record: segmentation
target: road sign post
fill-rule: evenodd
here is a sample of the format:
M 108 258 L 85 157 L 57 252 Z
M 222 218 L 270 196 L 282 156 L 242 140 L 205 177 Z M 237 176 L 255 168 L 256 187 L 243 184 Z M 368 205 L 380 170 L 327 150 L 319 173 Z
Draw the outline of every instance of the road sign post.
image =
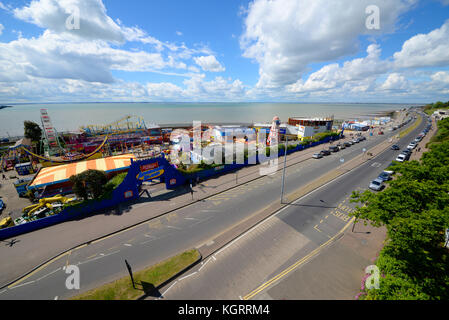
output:
M 135 286 L 135 284 L 133 276 L 132 269 L 127 260 L 125 258 L 125 263 L 131 279 L 132 283 L 134 289 L 136 289 Z

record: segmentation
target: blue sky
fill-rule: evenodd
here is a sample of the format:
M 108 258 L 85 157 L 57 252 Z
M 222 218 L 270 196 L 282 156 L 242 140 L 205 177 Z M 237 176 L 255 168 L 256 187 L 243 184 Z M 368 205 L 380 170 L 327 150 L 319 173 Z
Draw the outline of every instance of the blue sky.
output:
M 102 101 L 258 101 L 333 102 L 383 102 L 418 103 L 449 99 L 449 0 L 245 0 L 121 1 L 113 0 L 0 0 L 0 103 Z M 379 29 L 367 29 L 365 7 L 375 5 L 379 10 Z M 74 13 L 79 20 L 79 29 L 69 30 L 64 22 Z

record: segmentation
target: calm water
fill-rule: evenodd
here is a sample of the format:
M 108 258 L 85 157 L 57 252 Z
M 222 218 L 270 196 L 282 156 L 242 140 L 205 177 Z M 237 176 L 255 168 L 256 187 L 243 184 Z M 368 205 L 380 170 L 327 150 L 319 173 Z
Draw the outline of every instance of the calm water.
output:
M 81 125 L 95 124 L 104 125 L 115 121 L 128 114 L 143 117 L 147 125 L 153 123 L 162 124 L 191 123 L 195 120 L 206 122 L 227 122 L 231 123 L 242 122 L 248 123 L 255 122 L 270 122 L 274 116 L 279 116 L 282 121 L 287 121 L 289 117 L 323 117 L 333 115 L 338 119 L 352 119 L 366 115 L 380 112 L 398 110 L 412 105 L 388 104 L 297 104 L 275 103 L 93 103 L 89 104 L 49 104 L 15 105 L 11 108 L 0 109 L 0 137 L 23 135 L 23 121 L 28 120 L 34 121 L 40 124 L 40 108 L 46 108 L 52 120 L 54 127 L 59 131 L 77 130 Z

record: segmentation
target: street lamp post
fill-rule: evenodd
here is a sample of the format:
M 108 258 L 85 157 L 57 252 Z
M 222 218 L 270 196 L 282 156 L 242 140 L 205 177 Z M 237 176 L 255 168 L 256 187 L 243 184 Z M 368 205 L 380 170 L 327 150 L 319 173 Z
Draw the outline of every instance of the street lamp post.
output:
M 284 164 L 282 180 L 281 191 L 281 204 L 283 204 L 284 190 L 285 177 L 286 165 L 287 156 L 288 142 L 288 136 L 286 136 L 286 141 L 284 155 Z

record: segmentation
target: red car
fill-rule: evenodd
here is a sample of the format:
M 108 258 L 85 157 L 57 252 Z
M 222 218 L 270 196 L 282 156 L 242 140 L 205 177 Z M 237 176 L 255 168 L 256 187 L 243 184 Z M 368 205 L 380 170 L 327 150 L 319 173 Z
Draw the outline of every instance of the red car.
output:
M 383 131 L 379 131 L 378 133 L 379 135 L 383 135 L 385 133 Z

